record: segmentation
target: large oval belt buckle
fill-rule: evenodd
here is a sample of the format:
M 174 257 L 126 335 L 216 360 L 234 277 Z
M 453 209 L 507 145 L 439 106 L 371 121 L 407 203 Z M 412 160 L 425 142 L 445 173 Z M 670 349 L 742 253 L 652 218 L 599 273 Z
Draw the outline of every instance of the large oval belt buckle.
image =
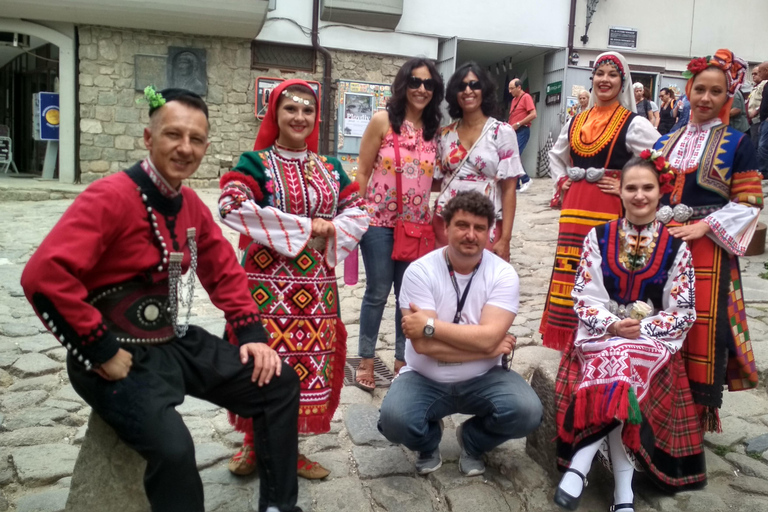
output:
M 566 171 L 567 177 L 573 181 L 578 181 L 583 180 L 586 174 L 586 170 L 582 168 L 574 167 L 569 167 Z
M 667 205 L 663 205 L 657 212 L 656 215 L 656 219 L 665 225 L 669 223 L 672 219 L 674 215 L 673 208 Z
M 685 222 L 690 219 L 693 214 L 693 208 L 683 204 L 679 204 L 674 207 L 673 212 L 673 216 L 674 220 L 681 223 Z
M 605 174 L 605 169 L 591 167 L 586 169 L 586 178 L 587 182 L 592 183 L 598 182 Z

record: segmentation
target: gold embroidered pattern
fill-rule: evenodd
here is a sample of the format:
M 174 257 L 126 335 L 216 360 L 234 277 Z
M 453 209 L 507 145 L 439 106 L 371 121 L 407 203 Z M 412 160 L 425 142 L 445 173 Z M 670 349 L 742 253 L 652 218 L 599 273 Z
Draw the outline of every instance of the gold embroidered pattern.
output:
M 577 115 L 572 124 L 569 140 L 570 140 L 571 149 L 578 155 L 584 157 L 592 157 L 596 155 L 606 147 L 614 138 L 622 128 L 630 116 L 630 111 L 619 104 L 602 132 L 595 141 L 588 143 L 583 142 L 581 138 L 581 130 L 587 121 L 592 109 L 586 111 Z

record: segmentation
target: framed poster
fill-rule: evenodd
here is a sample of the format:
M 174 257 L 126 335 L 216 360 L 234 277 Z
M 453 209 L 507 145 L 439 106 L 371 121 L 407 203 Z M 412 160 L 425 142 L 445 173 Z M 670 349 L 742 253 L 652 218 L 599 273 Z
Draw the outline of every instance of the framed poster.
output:
M 374 95 L 368 94 L 346 92 L 344 99 L 344 110 L 343 131 L 345 136 L 352 137 L 362 137 L 365 130 L 369 123 L 374 111 Z
M 286 79 L 275 77 L 259 77 L 256 79 L 255 94 L 255 116 L 259 119 L 263 119 L 268 107 L 269 98 L 271 91 Z M 318 100 L 322 103 L 321 84 L 316 81 L 306 81 L 318 96 Z

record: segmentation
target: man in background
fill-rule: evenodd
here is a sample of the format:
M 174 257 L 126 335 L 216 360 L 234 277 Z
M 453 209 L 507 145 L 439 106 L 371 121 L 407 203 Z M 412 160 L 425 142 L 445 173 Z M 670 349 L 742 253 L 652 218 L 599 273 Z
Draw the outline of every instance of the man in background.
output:
M 536 109 L 532 97 L 528 93 L 523 90 L 521 79 L 515 78 L 509 82 L 508 89 L 513 98 L 511 103 L 508 122 L 513 128 L 516 131 L 520 157 L 521 157 L 530 137 L 530 129 L 531 123 L 537 116 Z M 518 181 L 517 187 L 520 192 L 524 192 L 530 187 L 531 179 L 526 172 Z

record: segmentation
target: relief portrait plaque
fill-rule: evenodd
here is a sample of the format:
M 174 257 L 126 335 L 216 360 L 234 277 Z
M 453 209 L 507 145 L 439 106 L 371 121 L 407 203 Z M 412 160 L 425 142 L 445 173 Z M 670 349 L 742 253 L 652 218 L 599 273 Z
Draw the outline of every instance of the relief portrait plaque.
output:
M 173 47 L 169 47 L 167 61 L 167 81 L 168 87 L 172 87 L 186 89 L 196 93 L 202 96 L 207 93 L 207 69 L 206 50 L 197 48 Z

